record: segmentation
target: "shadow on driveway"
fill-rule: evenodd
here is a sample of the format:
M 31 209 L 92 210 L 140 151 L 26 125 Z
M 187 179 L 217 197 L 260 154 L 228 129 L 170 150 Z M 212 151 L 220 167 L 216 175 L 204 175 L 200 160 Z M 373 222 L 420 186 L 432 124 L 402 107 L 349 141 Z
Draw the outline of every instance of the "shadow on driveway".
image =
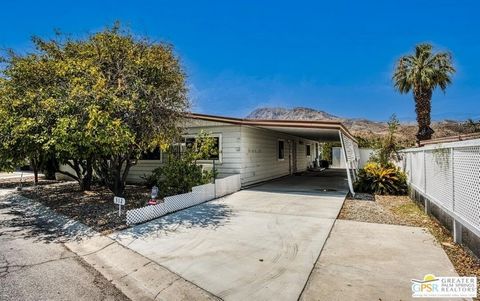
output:
M 234 214 L 232 209 L 227 205 L 222 202 L 222 199 L 218 199 L 175 212 L 146 223 L 137 225 L 121 232 L 123 235 L 127 235 L 133 238 L 139 238 L 147 236 L 160 231 L 172 232 L 181 227 L 185 229 L 196 228 L 208 228 L 215 229 L 228 223 Z

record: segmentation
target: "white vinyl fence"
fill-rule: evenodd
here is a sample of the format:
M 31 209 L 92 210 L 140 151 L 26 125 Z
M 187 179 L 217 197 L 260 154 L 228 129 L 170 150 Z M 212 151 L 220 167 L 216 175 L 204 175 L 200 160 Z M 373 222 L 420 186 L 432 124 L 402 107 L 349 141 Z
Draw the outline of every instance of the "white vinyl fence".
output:
M 409 184 L 428 199 L 442 209 L 455 220 L 454 229 L 454 235 L 461 235 L 461 230 L 455 230 L 459 223 L 480 237 L 480 139 L 472 140 L 439 144 L 403 150 L 403 158 L 402 165 L 407 174 Z
M 152 205 L 126 211 L 127 225 L 136 224 L 160 217 L 166 214 L 196 205 L 237 191 L 241 189 L 240 175 L 233 175 L 231 176 L 215 180 L 215 184 L 206 184 L 193 187 L 191 192 L 164 198 L 164 202 L 156 205 Z

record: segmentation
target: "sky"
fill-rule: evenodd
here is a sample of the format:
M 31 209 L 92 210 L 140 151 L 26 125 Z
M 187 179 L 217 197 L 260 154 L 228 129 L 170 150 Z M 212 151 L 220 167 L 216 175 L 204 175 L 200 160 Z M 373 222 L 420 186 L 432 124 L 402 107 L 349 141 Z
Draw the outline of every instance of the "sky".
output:
M 32 49 L 31 36 L 52 37 L 55 30 L 81 38 L 119 21 L 137 35 L 172 44 L 187 75 L 187 82 L 193 112 L 244 118 L 250 111 L 260 107 L 307 107 L 325 111 L 341 117 L 366 118 L 385 121 L 394 112 L 403 122 L 416 120 L 412 94 L 401 95 L 394 90 L 391 78 L 396 59 L 412 51 L 417 43 L 430 42 L 437 50 L 452 52 L 457 71 L 453 78 L 453 83 L 445 93 L 436 91 L 432 100 L 432 116 L 434 120 L 480 118 L 480 1 L 409 0 L 397 1 L 248 1 L 120 1 L 6 1 L 1 5 L 0 32 L 0 48 L 26 52 Z

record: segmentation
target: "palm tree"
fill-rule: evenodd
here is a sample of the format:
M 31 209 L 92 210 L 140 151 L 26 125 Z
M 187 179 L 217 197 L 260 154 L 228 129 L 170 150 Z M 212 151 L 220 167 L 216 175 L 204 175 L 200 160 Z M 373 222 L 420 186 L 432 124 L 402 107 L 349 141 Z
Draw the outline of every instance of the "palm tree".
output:
M 451 77 L 455 71 L 452 62 L 452 57 L 450 53 L 446 52 L 442 52 L 432 53 L 432 44 L 418 44 L 415 49 L 415 54 L 403 56 L 397 62 L 393 76 L 394 86 L 396 90 L 403 94 L 413 91 L 418 126 L 417 141 L 430 139 L 434 131 L 430 128 L 431 118 L 431 100 L 434 89 L 438 86 L 444 93 L 446 88 L 451 82 Z

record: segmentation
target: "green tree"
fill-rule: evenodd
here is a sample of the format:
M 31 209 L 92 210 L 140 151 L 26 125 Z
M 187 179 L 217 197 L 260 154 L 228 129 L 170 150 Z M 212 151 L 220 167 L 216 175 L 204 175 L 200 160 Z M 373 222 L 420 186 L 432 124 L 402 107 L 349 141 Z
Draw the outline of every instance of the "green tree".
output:
M 96 100 L 96 104 L 89 107 L 89 121 L 86 126 L 88 135 L 96 136 L 98 141 L 97 147 L 100 155 L 94 169 L 108 187 L 117 195 L 122 195 L 129 171 L 143 152 L 155 146 L 169 141 L 180 133 L 184 112 L 189 108 L 184 72 L 170 45 L 151 42 L 144 38 L 140 39 L 116 25 L 91 36 L 85 41 L 78 42 L 82 48 L 81 55 L 86 66 L 95 70 L 95 84 L 90 91 L 82 91 Z
M 9 117 L 0 125 L 1 139 L 0 158 L 10 165 L 15 164 L 13 159 L 30 158 L 35 169 L 41 159 L 47 157 L 53 152 L 60 162 L 71 166 L 75 173 L 63 172 L 76 179 L 83 189 L 89 189 L 94 170 L 101 180 L 117 195 L 122 195 L 129 170 L 144 151 L 163 143 L 171 141 L 180 131 L 184 114 L 189 107 L 184 73 L 171 45 L 152 42 L 145 38 L 138 38 L 116 25 L 91 35 L 85 39 L 72 39 L 59 36 L 47 41 L 34 37 L 35 52 L 24 56 L 12 54 L 7 60 L 3 75 L 0 114 Z
M 6 66 L 3 72 L 5 76 L 4 83 L 2 108 L 7 121 L 1 127 L 4 133 L 3 150 L 2 155 L 11 157 L 11 165 L 18 164 L 25 158 L 29 159 L 36 175 L 42 164 L 49 177 L 54 176 L 55 171 L 68 175 L 78 181 L 83 190 L 89 190 L 91 185 L 93 173 L 93 157 L 98 151 L 97 142 L 87 130 L 86 126 L 89 120 L 89 111 L 96 100 L 91 97 L 91 91 L 96 83 L 95 69 L 89 67 L 84 58 L 78 53 L 82 50 L 75 41 L 68 40 L 64 43 L 58 38 L 47 42 L 39 38 L 33 38 L 35 52 L 25 55 L 18 55 L 12 52 L 5 58 Z M 74 172 L 58 170 L 58 161 L 71 167 Z
M 452 62 L 451 54 L 447 52 L 441 52 L 433 53 L 431 44 L 418 44 L 413 55 L 402 56 L 398 61 L 395 68 L 393 78 L 395 89 L 402 93 L 408 93 L 412 90 L 415 102 L 415 108 L 417 116 L 418 130 L 416 137 L 417 141 L 422 140 L 430 139 L 434 131 L 430 126 L 431 122 L 431 100 L 434 89 L 439 86 L 443 93 L 451 82 L 451 77 L 455 71 Z
M 51 92 L 43 88 L 50 85 L 54 78 L 50 76 L 51 62 L 36 54 L 30 54 L 22 56 L 9 52 L 8 56 L 3 59 L 5 66 L 2 72 L 2 79 L 0 85 L 0 128 L 0 157 L 2 161 L 1 165 L 7 165 L 10 169 L 28 159 L 35 175 L 35 183 L 38 183 L 38 173 L 44 160 L 52 153 L 48 143 L 51 136 L 52 125 L 55 121 L 55 101 Z
M 94 57 L 89 52 L 93 51 L 88 44 L 81 40 L 62 39 L 60 35 L 55 39 L 46 41 L 39 38 L 33 39 L 38 51 L 43 55 L 54 62 L 50 73 L 57 78 L 55 86 L 47 87 L 53 92 L 58 90 L 62 93 L 56 93 L 57 120 L 52 130 L 52 136 L 49 142 L 52 149 L 54 149 L 59 162 L 70 167 L 73 172 L 66 170 L 58 170 L 58 171 L 78 181 L 82 190 L 90 190 L 92 185 L 94 165 L 97 159 L 103 155 L 108 154 L 114 149 L 112 138 L 120 134 L 121 130 L 115 132 L 115 126 L 111 126 L 107 135 L 103 129 L 98 129 L 98 109 L 104 101 L 101 94 L 96 93 L 98 87 L 103 85 L 104 79 L 100 76 L 98 67 L 95 66 Z M 111 145 L 109 149 L 105 145 Z

